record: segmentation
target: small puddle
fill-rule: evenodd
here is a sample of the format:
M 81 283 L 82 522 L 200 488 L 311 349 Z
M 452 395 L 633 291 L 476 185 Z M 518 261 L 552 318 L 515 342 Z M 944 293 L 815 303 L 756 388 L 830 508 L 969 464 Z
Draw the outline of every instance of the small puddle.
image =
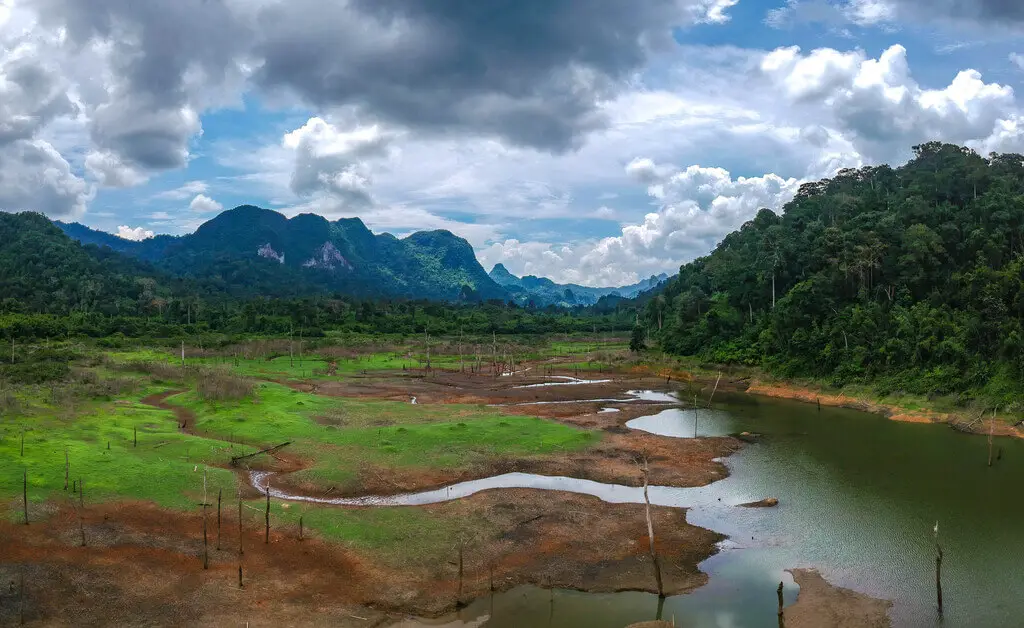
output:
M 642 401 L 677 404 L 681 401 L 676 397 L 670 394 L 651 390 L 630 390 L 625 393 L 631 397 L 625 398 L 603 398 L 581 399 L 557 400 L 495 404 L 488 404 L 489 407 L 517 406 L 561 404 L 580 403 L 624 403 Z
M 620 412 L 620 408 L 608 407 L 604 407 L 606 408 L 601 408 L 598 413 L 611 413 Z
M 654 434 L 677 438 L 686 438 L 724 436 L 728 435 L 730 425 L 728 413 L 706 409 L 699 409 L 695 411 L 691 409 L 669 408 L 658 413 L 637 418 L 626 422 L 626 427 Z
M 522 385 L 512 387 L 518 389 L 561 386 L 607 383 L 613 380 L 609 379 L 580 379 L 571 377 L 567 377 L 567 381 L 550 382 Z M 561 379 L 565 378 L 564 376 L 559 378 Z

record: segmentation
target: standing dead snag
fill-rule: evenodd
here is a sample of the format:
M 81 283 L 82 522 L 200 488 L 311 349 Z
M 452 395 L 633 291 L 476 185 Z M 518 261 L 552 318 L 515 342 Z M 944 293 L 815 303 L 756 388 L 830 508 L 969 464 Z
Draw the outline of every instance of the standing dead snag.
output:
M 644 490 L 646 519 L 649 538 L 649 550 L 652 557 L 655 570 L 656 581 L 659 597 L 665 597 L 659 558 L 656 552 L 650 501 L 648 493 L 649 479 L 649 470 L 647 458 L 644 455 L 643 462 L 642 471 L 644 482 Z
M 222 489 L 218 489 L 217 516 L 217 542 L 216 549 L 219 551 L 221 548 L 221 511 L 222 493 Z
M 462 604 L 463 583 L 464 567 L 463 557 L 464 549 L 464 542 L 460 539 L 459 545 L 458 566 L 458 590 L 456 604 L 458 606 Z
M 784 613 L 784 602 L 783 591 L 784 585 L 781 580 L 777 588 L 778 606 L 778 614 L 780 626 L 782 625 L 782 620 Z
M 269 545 L 269 532 L 270 510 L 270 495 L 269 491 L 270 485 L 270 481 L 268 477 L 266 488 L 266 502 L 265 519 L 266 523 L 265 532 L 265 543 Z
M 242 511 L 242 502 L 241 495 L 239 492 L 238 503 L 238 552 L 240 557 L 244 554 L 243 545 L 243 534 Z
M 988 466 L 991 467 L 993 460 L 993 448 L 994 426 L 996 414 L 996 409 L 993 409 L 993 413 L 992 418 L 990 422 L 990 428 L 988 438 Z
M 203 486 L 202 519 L 203 521 L 203 543 L 204 547 L 203 558 L 203 568 L 204 570 L 208 569 L 209 558 L 208 551 L 207 518 L 207 471 L 204 465 Z
M 79 510 L 79 517 L 81 541 L 81 546 L 86 547 L 86 542 L 84 530 L 84 478 L 78 481 L 80 490 L 79 495 L 80 499 Z
M 24 517 L 24 524 L 27 525 L 29 524 L 28 512 L 27 499 L 27 469 L 25 469 L 23 476 L 23 495 Z
M 943 556 L 943 552 L 939 543 L 938 542 L 938 520 L 935 525 L 934 532 L 936 551 L 936 570 L 935 574 L 936 582 L 937 604 L 938 612 L 940 616 L 943 614 L 943 605 L 941 581 L 941 567 Z

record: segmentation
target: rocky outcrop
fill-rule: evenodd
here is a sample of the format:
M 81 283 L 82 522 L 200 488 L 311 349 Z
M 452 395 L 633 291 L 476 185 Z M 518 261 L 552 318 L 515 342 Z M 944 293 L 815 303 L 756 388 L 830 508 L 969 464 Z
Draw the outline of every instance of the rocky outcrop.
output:
M 313 268 L 332 271 L 340 268 L 349 270 L 353 267 L 329 240 L 316 250 L 314 256 L 301 265 L 306 268 Z
M 284 263 L 284 253 L 278 254 L 273 248 L 270 243 L 266 243 L 257 249 L 257 254 L 261 257 L 275 260 L 282 264 Z
M 761 500 L 739 504 L 740 507 L 753 508 L 764 508 L 777 506 L 779 502 L 777 498 L 769 497 Z

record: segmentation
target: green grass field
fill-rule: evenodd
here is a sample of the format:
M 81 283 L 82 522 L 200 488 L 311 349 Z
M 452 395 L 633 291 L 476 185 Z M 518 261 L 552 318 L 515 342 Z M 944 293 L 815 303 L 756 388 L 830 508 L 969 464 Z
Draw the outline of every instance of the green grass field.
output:
M 292 441 L 287 453 L 308 462 L 309 467 L 292 475 L 295 480 L 321 487 L 353 488 L 360 470 L 371 466 L 390 470 L 463 468 L 505 456 L 530 456 L 584 448 L 596 442 L 598 434 L 543 419 L 503 414 L 493 408 L 459 405 L 429 405 L 384 401 L 363 401 L 321 397 L 296 391 L 278 384 L 262 383 L 254 398 L 236 402 L 215 404 L 203 401 L 192 391 L 171 397 L 168 402 L 188 408 L 197 414 L 196 431 L 223 439 L 263 446 Z
M 426 355 L 418 347 L 325 358 L 310 351 L 302 360 L 279 355 L 273 359 L 187 356 L 188 365 L 221 368 L 256 381 L 255 394 L 239 401 L 209 402 L 200 398 L 195 388 L 195 370 L 177 372 L 181 354 L 173 350 L 134 349 L 103 352 L 76 345 L 86 358 L 73 366 L 73 382 L 0 387 L 0 497 L 7 520 L 22 520 L 22 474 L 27 470 L 30 521 L 42 521 L 62 505 L 77 504 L 77 495 L 64 488 L 66 451 L 70 462 L 69 485 L 84 480 L 86 508 L 98 502 L 138 500 L 177 510 L 197 510 L 202 500 L 205 469 L 207 491 L 211 501 L 219 489 L 233 499 L 243 478 L 230 470 L 229 458 L 285 441 L 292 441 L 284 453 L 309 465 L 290 479 L 312 490 L 360 491 L 360 472 L 378 473 L 386 477 L 442 470 L 457 471 L 504 459 L 550 455 L 590 447 L 599 441 L 601 434 L 540 418 L 503 414 L 499 408 L 465 405 L 436 405 L 324 397 L 300 392 L 275 382 L 323 378 L 329 361 L 336 362 L 337 376 L 423 367 Z M 413 507 L 348 509 L 273 501 L 274 526 L 296 529 L 299 515 L 309 532 L 372 552 L 395 563 L 439 561 L 457 541 L 466 524 L 436 512 Z M 140 403 L 148 394 L 183 388 L 166 401 L 195 413 L 194 435 L 180 432 L 173 412 Z M 432 366 L 457 370 L 459 354 L 441 352 L 440 346 L 430 354 Z M 550 354 L 549 347 L 532 347 L 516 360 Z M 148 370 L 131 364 L 159 362 L 167 366 Z M 258 502 L 245 509 L 256 525 Z M 467 366 L 475 357 L 467 344 L 465 356 Z

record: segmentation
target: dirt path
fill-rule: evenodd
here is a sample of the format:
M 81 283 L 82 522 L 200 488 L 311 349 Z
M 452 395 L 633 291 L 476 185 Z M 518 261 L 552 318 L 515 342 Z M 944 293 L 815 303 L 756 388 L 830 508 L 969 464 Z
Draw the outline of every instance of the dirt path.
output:
M 189 424 L 195 425 L 196 416 L 191 410 L 178 405 L 169 404 L 165 401 L 168 397 L 186 392 L 183 390 L 169 390 L 159 393 L 155 393 L 147 396 L 141 399 L 140 403 L 164 410 L 171 411 L 176 417 L 179 428 L 186 433 L 190 433 Z

